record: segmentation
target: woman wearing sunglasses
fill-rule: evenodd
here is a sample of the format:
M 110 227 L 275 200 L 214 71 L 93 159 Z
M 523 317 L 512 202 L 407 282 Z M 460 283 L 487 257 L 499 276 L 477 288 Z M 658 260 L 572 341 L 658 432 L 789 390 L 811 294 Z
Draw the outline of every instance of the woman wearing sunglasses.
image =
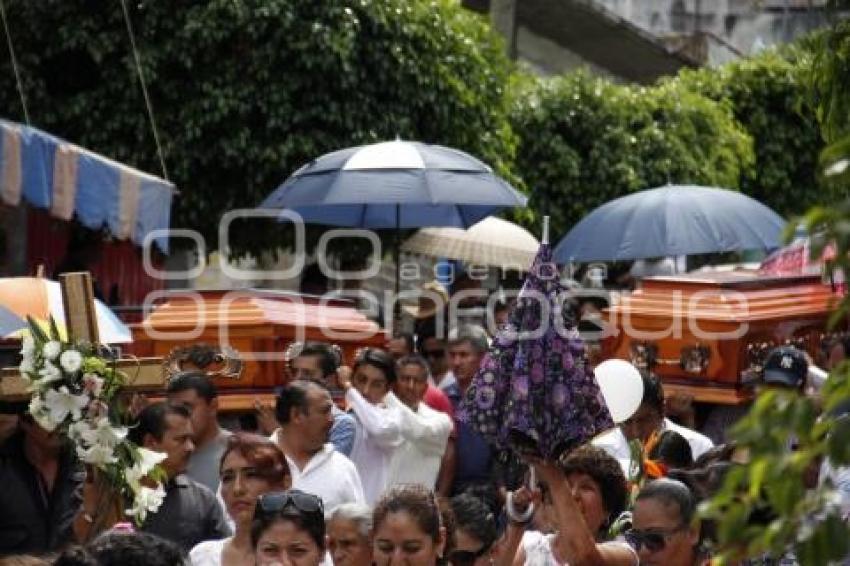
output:
M 700 527 L 694 520 L 697 503 L 693 495 L 687 486 L 679 481 L 665 478 L 653 481 L 645 485 L 637 496 L 633 511 L 633 528 L 626 533 L 626 539 L 638 552 L 641 566 L 695 566 L 708 563 L 708 559 L 699 551 L 700 539 Z
M 190 553 L 190 561 L 193 566 L 254 566 L 254 552 L 251 540 L 251 527 L 257 497 L 266 492 L 288 488 L 291 478 L 284 455 L 276 445 L 264 437 L 245 433 L 237 433 L 230 437 L 220 464 L 220 483 L 221 495 L 227 511 L 234 523 L 234 535 L 227 539 L 203 542 L 195 546 Z
M 447 530 L 444 525 L 442 515 L 433 492 L 421 485 L 407 484 L 391 488 L 378 503 L 373 514 L 373 561 L 378 566 L 432 566 L 445 564 L 445 552 L 447 544 Z
M 534 462 L 541 484 L 544 516 L 548 516 L 553 532 L 546 534 L 533 531 L 525 533 L 513 562 L 515 566 L 529 565 L 540 566 L 584 565 L 605 566 L 637 566 L 638 558 L 634 550 L 626 542 L 606 541 L 609 527 L 625 508 L 627 499 L 626 481 L 619 462 L 601 449 L 587 444 L 571 452 L 556 464 L 542 461 Z M 518 540 L 509 530 L 507 540 Z
M 321 499 L 314 495 L 294 489 L 282 492 L 274 492 L 261 495 L 257 501 L 251 531 L 251 539 L 254 545 L 256 566 L 317 566 L 333 564 L 325 561 L 325 550 L 326 544 L 324 510 Z
M 451 509 L 454 517 L 455 537 L 454 547 L 449 555 L 449 561 L 452 566 L 489 566 L 494 564 L 498 534 L 495 516 L 481 499 L 469 493 L 464 493 L 451 499 Z

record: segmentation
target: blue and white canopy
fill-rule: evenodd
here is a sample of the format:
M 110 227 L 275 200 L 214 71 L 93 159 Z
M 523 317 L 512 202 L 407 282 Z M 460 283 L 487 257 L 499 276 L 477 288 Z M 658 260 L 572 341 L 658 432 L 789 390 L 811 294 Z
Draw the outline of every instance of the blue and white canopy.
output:
M 34 128 L 6 121 L 0 120 L 0 198 L 5 205 L 17 206 L 23 198 L 33 206 L 49 210 L 52 216 L 68 221 L 74 216 L 85 226 L 96 229 L 106 226 L 115 238 L 130 239 L 139 246 L 152 231 L 159 230 L 154 240 L 161 251 L 168 252 L 168 238 L 165 232 L 169 227 L 174 186 L 169 182 L 121 164 Z

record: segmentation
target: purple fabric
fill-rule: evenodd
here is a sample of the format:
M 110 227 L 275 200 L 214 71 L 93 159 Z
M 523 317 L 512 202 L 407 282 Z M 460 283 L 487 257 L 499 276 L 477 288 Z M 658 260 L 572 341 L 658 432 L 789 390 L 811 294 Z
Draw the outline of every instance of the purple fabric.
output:
M 531 453 L 549 459 L 554 459 L 564 452 L 583 444 L 614 425 L 586 357 L 585 348 L 569 313 L 561 308 L 566 290 L 560 283 L 560 276 L 552 260 L 551 247 L 543 244 L 528 275 L 506 326 L 499 331 L 472 382 L 458 412 L 458 419 L 471 425 L 500 450 L 508 449 L 519 454 Z

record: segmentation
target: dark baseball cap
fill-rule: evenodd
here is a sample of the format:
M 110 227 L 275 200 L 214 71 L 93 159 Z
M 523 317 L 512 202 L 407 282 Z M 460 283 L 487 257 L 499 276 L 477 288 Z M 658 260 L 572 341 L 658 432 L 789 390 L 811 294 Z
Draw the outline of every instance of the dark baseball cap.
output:
M 793 346 L 781 346 L 770 351 L 765 359 L 763 375 L 763 383 L 770 385 L 775 385 L 793 388 L 801 388 L 805 383 L 808 370 L 808 363 L 804 352 Z

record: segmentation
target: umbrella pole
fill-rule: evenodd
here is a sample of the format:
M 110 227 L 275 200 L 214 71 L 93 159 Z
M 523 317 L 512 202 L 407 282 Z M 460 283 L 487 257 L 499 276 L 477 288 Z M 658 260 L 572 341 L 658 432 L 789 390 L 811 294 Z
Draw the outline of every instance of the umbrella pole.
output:
M 401 230 L 400 223 L 400 204 L 396 204 L 395 211 L 395 221 L 396 227 L 394 241 L 395 285 L 394 308 L 394 322 L 400 322 L 400 305 L 399 301 L 400 289 L 400 234 Z

